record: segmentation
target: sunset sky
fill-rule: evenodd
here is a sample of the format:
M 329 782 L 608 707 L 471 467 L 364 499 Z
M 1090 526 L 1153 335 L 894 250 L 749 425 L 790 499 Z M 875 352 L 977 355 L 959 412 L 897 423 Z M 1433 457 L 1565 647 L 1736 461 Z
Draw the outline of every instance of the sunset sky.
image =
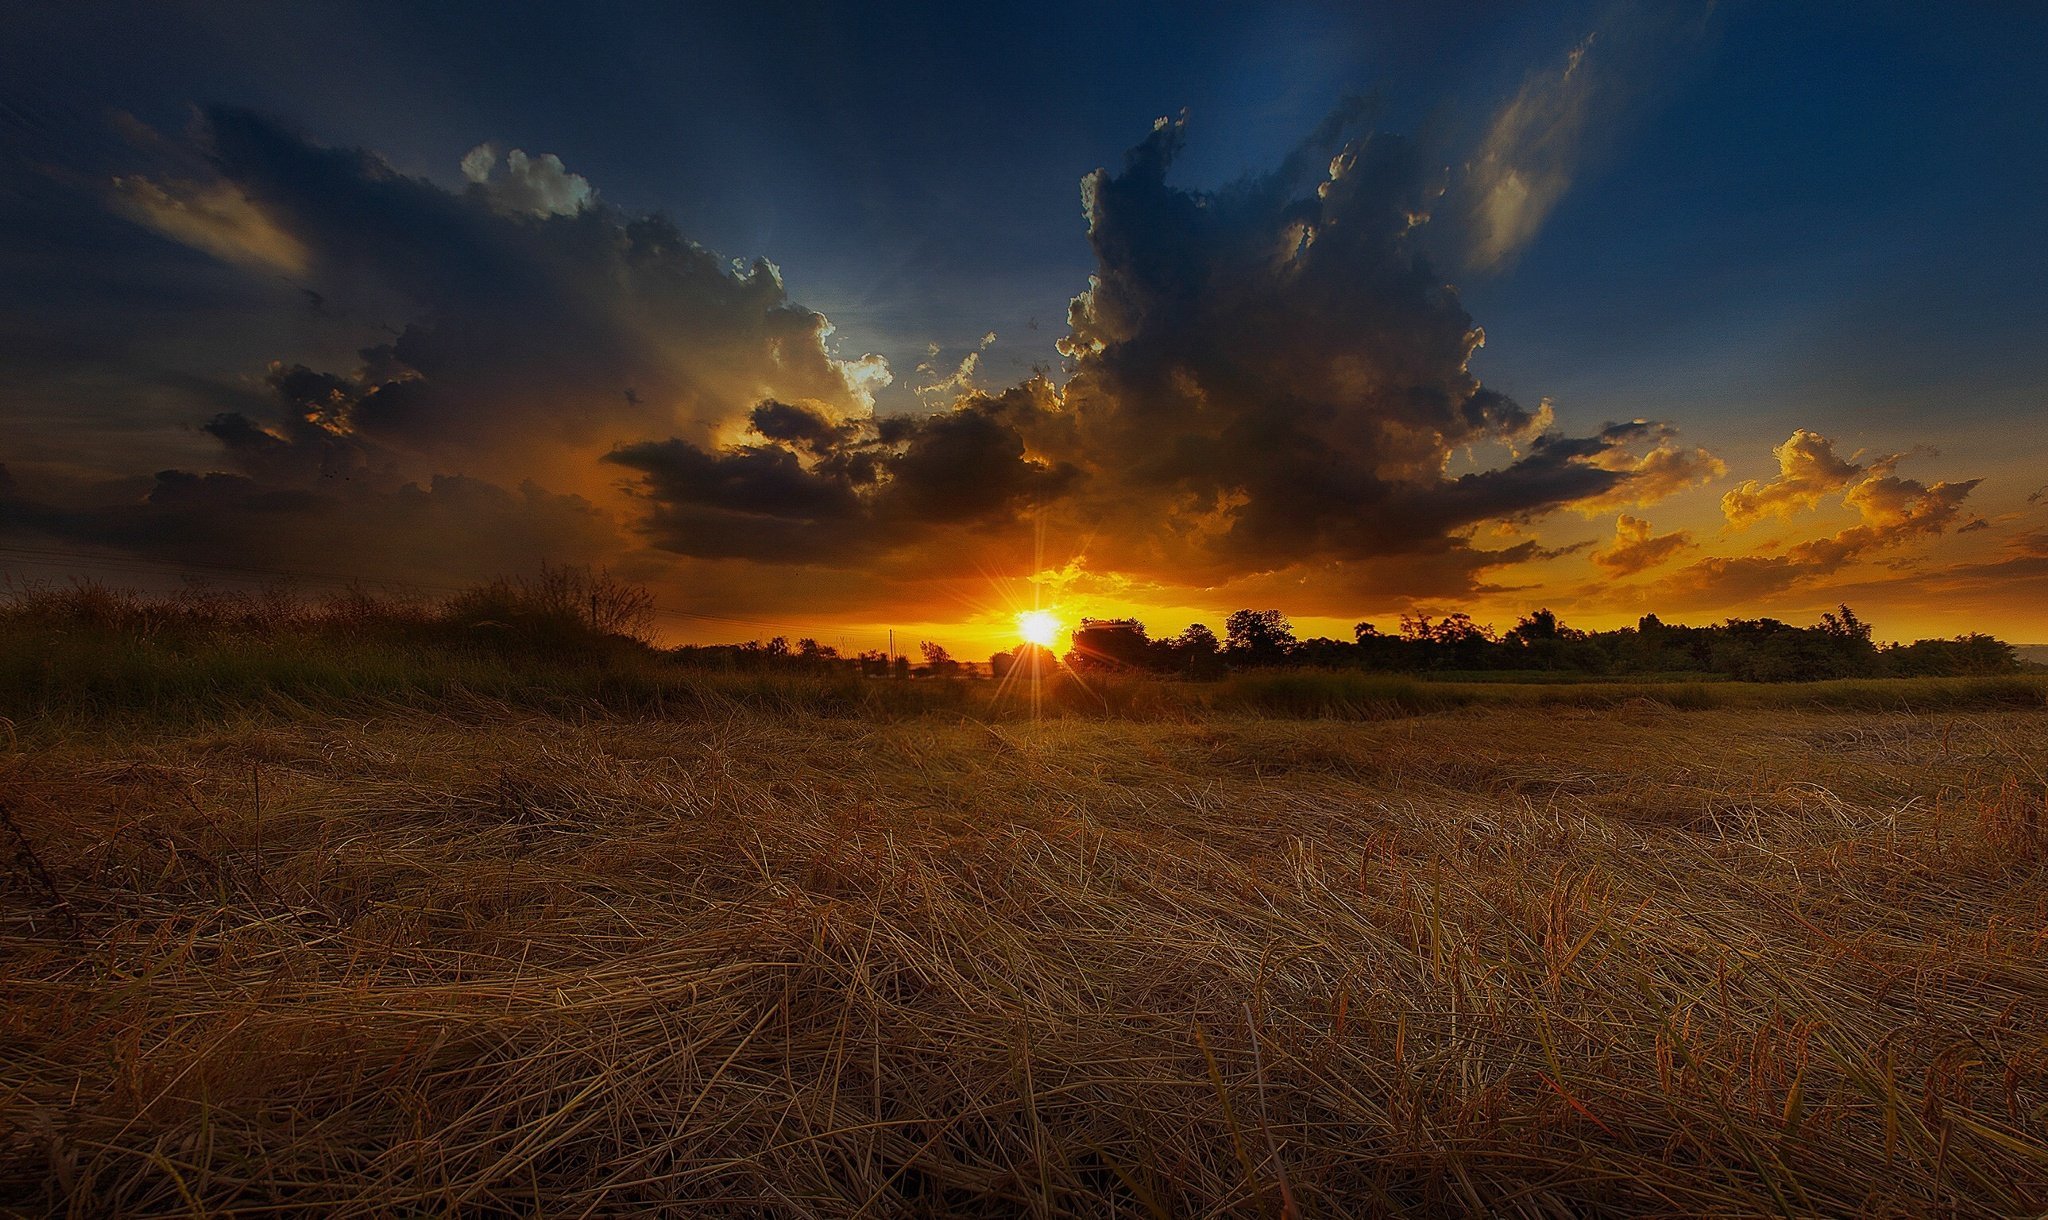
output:
M 1768 615 L 1803 622 L 1846 600 L 1887 639 L 1987 630 L 2017 642 L 2048 641 L 2048 161 L 2040 154 L 2048 6 L 1489 4 L 888 6 L 148 3 L 13 6 L 0 27 L 0 571 L 15 579 L 249 582 L 283 572 L 315 592 L 352 578 L 434 591 L 548 562 L 602 564 L 654 588 L 671 642 L 807 635 L 852 649 L 933 637 L 972 657 L 1017 642 L 1017 612 L 1140 617 L 1160 635 L 1246 607 L 1283 609 L 1304 636 L 1460 609 L 1503 627 L 1540 605 L 1583 627 Z

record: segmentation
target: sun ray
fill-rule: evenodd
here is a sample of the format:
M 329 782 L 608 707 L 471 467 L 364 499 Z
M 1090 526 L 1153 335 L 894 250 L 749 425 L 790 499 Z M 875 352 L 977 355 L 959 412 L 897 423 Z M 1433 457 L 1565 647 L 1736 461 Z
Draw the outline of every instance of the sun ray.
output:
M 1018 633 L 1025 642 L 1043 648 L 1050 648 L 1056 641 L 1063 627 L 1055 614 L 1045 610 L 1030 610 L 1017 614 Z

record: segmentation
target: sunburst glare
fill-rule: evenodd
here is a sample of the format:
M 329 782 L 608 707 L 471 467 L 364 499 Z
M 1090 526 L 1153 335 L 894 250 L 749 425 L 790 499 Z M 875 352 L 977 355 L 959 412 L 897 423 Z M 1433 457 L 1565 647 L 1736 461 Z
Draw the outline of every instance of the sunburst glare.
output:
M 1032 610 L 1019 613 L 1017 617 L 1018 633 L 1025 642 L 1041 647 L 1051 648 L 1060 633 L 1062 625 L 1055 615 L 1046 610 Z

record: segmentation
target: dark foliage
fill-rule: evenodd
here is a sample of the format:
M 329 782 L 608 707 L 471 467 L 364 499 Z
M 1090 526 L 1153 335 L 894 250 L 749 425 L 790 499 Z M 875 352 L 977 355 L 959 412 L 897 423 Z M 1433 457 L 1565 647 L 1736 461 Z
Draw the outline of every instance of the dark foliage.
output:
M 1372 623 L 1359 623 L 1350 642 L 1320 637 L 1297 641 L 1288 620 L 1276 610 L 1241 610 L 1228 617 L 1223 647 L 1199 624 L 1174 640 L 1152 640 L 1135 619 L 1083 620 L 1065 663 L 1079 670 L 1136 671 L 1218 677 L 1226 669 L 1298 667 L 1403 673 L 1521 671 L 1590 675 L 1697 674 L 1765 682 L 1899 676 L 1973 676 L 2016 672 L 2022 667 L 2012 646 L 1982 633 L 1880 646 L 1873 642 L 1871 627 L 1845 605 L 1808 628 L 1768 618 L 1736 619 L 1705 627 L 1669 625 L 1649 614 L 1635 627 L 1595 633 L 1571 628 L 1549 609 L 1537 609 L 1503 634 L 1465 614 L 1403 616 L 1396 634 L 1384 634 Z

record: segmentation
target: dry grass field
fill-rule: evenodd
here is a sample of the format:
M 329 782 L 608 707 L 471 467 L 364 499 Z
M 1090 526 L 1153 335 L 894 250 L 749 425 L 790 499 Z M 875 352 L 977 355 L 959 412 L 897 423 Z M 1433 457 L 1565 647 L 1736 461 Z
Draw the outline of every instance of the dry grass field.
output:
M 827 715 L 707 697 L 686 714 L 565 713 L 476 698 L 425 709 L 378 702 L 20 729 L 0 764 L 6 887 L 0 909 L 0 1205 L 21 1213 L 738 1215 L 2039 1214 L 2048 1200 L 2048 715 L 2036 706 L 1893 711 L 1814 706 L 1553 705 L 1515 699 L 1341 721 L 1201 710 L 1146 720 Z

